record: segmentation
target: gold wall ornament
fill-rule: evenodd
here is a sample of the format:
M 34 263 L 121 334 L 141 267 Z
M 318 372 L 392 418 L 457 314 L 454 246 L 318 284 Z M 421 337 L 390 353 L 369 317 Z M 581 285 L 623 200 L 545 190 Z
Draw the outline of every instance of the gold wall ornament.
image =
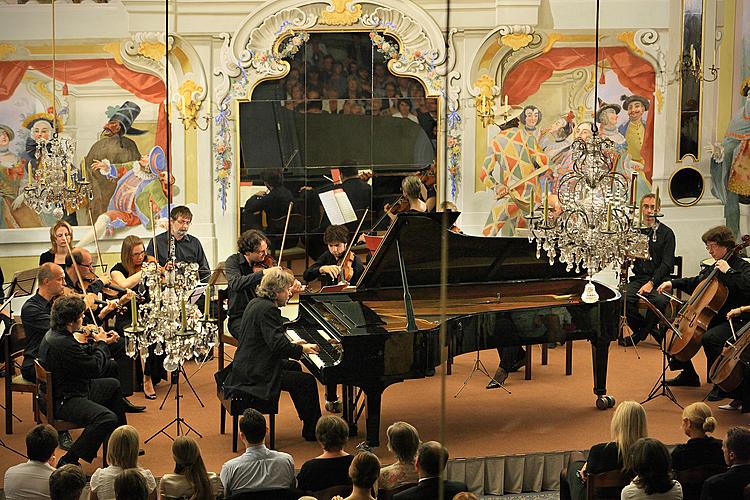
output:
M 514 51 L 518 50 L 529 45 L 533 41 L 533 36 L 529 34 L 517 33 L 503 35 L 500 39 L 500 43 L 505 46 L 510 47 Z
M 658 88 L 655 92 L 656 101 L 657 105 L 658 112 L 660 113 L 662 112 L 663 102 L 663 94 Z
M 111 42 L 103 45 L 103 51 L 112 55 L 115 61 L 119 64 L 123 64 L 122 56 L 120 50 L 120 42 Z
M 195 99 L 202 94 L 204 90 L 202 86 L 198 84 L 192 79 L 187 79 L 179 86 L 176 98 L 176 105 L 181 116 L 185 129 L 192 128 L 199 128 L 204 131 L 206 129 L 198 125 L 198 113 L 201 103 Z M 208 122 L 208 117 L 205 118 Z
M 142 42 L 139 46 L 137 52 L 147 58 L 158 62 L 162 60 L 166 53 L 166 47 L 163 43 L 157 42 Z
M 362 7 L 359 3 L 355 4 L 349 0 L 330 0 L 331 4 L 321 13 L 319 23 L 325 25 L 342 26 L 346 26 L 354 24 L 359 20 L 362 14 Z
M 561 41 L 564 42 L 576 42 L 580 43 L 585 42 L 595 42 L 595 34 L 565 34 L 553 32 L 548 35 L 547 42 L 541 53 L 546 53 L 553 48 L 556 43 Z
M 623 42 L 627 46 L 630 51 L 639 56 L 643 56 L 644 54 L 643 50 L 638 47 L 635 42 L 635 31 L 628 31 L 626 32 L 621 32 L 616 36 L 617 40 Z
M 16 46 L 15 46 L 11 44 L 7 44 L 3 43 L 4 44 L 0 44 L 0 60 L 5 59 L 7 56 L 12 54 L 16 52 Z
M 474 84 L 476 97 L 475 100 L 475 106 L 477 111 L 477 115 L 481 121 L 482 125 L 486 128 L 489 124 L 493 123 L 495 117 L 494 102 L 495 97 L 501 92 L 496 85 L 494 79 L 487 74 L 483 74 Z

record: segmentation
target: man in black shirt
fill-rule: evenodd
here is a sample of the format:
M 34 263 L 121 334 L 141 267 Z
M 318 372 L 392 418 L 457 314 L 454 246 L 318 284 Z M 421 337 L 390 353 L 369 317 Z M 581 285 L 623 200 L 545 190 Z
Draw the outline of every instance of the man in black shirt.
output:
M 34 362 L 38 357 L 39 347 L 43 337 L 50 328 L 50 313 L 53 299 L 62 293 L 65 283 L 65 273 L 59 265 L 52 263 L 45 263 L 39 269 L 37 277 L 38 283 L 37 293 L 26 301 L 21 310 L 21 318 L 27 340 L 27 344 L 24 350 L 24 356 L 21 368 L 21 373 L 24 379 L 34 382 L 36 378 Z
M 78 293 L 84 293 L 84 288 L 80 283 L 78 273 L 85 282 L 85 292 L 90 293 L 99 294 L 104 287 L 110 283 L 110 279 L 107 275 L 100 278 L 94 275 L 93 268 L 94 263 L 92 255 L 87 249 L 79 247 L 72 250 L 70 254 L 66 257 L 65 286 L 72 289 Z M 76 266 L 73 265 L 73 260 L 75 260 Z
M 52 307 L 50 318 L 51 329 L 44 335 L 39 350 L 39 361 L 52 375 L 54 381 L 53 394 L 54 413 L 60 418 L 85 426 L 83 433 L 74 443 L 70 451 L 58 461 L 58 467 L 68 463 L 79 465 L 78 460 L 82 459 L 90 463 L 96 456 L 98 449 L 116 427 L 127 423 L 123 406 L 119 380 L 112 378 L 100 378 L 107 368 L 109 357 L 108 345 L 117 341 L 118 335 L 113 331 L 105 332 L 102 328 L 92 335 L 86 344 L 81 343 L 72 335 L 82 329 L 85 303 L 79 296 L 57 298 Z
M 247 199 L 243 211 L 243 218 L 245 222 L 242 226 L 243 231 L 247 229 L 260 229 L 260 217 L 251 215 L 265 211 L 268 228 L 268 234 L 282 235 L 289 204 L 293 199 L 292 193 L 283 184 L 282 169 L 265 169 L 262 173 L 263 184 L 268 188 L 268 193 L 254 195 Z
M 347 195 L 355 211 L 359 211 L 371 208 L 372 198 L 372 187 L 360 177 L 358 169 L 356 165 L 351 165 L 355 162 L 349 161 L 344 161 L 345 166 L 340 167 L 342 179 L 342 188 Z
M 316 280 L 320 280 L 322 286 L 328 286 L 337 284 L 342 273 L 340 260 L 341 260 L 349 242 L 349 236 L 347 228 L 342 225 L 333 225 L 326 228 L 324 235 L 324 242 L 329 249 L 321 255 L 314 264 L 305 271 L 302 278 L 308 283 Z M 347 281 L 352 285 L 356 284 L 364 270 L 364 266 L 358 256 L 352 254 L 354 259 L 351 264 L 353 273 L 351 278 Z
M 193 214 L 187 206 L 177 206 L 170 211 L 171 227 L 171 232 L 174 242 L 174 257 L 176 262 L 198 263 L 199 269 L 199 275 L 204 283 L 210 274 L 210 268 L 201 243 L 197 238 L 189 235 L 188 231 L 193 219 Z M 168 231 L 155 236 L 157 256 L 155 255 L 154 240 L 150 241 L 147 248 L 147 254 L 158 258 L 160 266 L 165 266 L 169 258 L 170 235 Z
M 643 295 L 660 310 L 664 311 L 669 303 L 669 298 L 662 294 L 654 293 L 655 289 L 669 277 L 674 268 L 675 238 L 673 231 L 666 225 L 658 222 L 654 216 L 656 209 L 656 198 L 654 194 L 647 194 L 641 199 L 640 206 L 648 242 L 650 260 L 644 259 L 636 259 L 633 268 L 634 276 L 630 279 L 626 293 L 628 325 L 633 329 L 633 335 L 619 340 L 620 345 L 633 345 L 644 339 L 650 332 L 659 342 L 662 336 L 654 330 L 657 324 L 657 318 L 651 311 L 647 312 L 645 318 L 638 311 L 639 298 L 637 294 Z

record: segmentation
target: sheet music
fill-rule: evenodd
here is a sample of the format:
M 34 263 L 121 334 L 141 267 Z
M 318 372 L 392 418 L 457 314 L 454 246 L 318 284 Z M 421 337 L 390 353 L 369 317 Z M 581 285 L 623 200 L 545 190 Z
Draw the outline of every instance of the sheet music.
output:
M 357 220 L 356 214 L 345 192 L 340 187 L 331 191 L 319 193 L 319 197 L 330 222 L 334 225 L 342 225 Z
M 192 292 L 190 297 L 189 302 L 194 305 L 197 304 L 198 300 L 202 297 L 205 291 L 206 291 L 207 285 L 198 285 Z

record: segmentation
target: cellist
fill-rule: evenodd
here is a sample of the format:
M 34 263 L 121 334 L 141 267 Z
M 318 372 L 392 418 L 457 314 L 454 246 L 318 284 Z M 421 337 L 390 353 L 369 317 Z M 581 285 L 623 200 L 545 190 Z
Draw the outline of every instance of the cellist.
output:
M 716 275 L 719 283 L 727 287 L 728 296 L 723 306 L 714 317 L 701 339 L 701 344 L 705 352 L 709 368 L 720 355 L 727 339 L 731 338 L 732 332 L 726 316 L 729 310 L 750 302 L 750 264 L 738 256 L 729 252 L 736 246 L 735 238 L 731 230 L 725 226 L 717 226 L 707 231 L 702 235 L 702 239 L 710 256 L 715 259 L 715 266 L 719 271 Z M 700 386 L 700 379 L 691 361 L 683 362 L 673 359 L 670 363 L 671 369 L 683 369 L 679 375 L 666 381 L 669 386 Z M 687 278 L 680 278 L 664 282 L 657 288 L 657 292 L 668 292 L 675 289 L 691 294 L 702 280 L 711 272 L 711 268 L 703 270 L 698 276 Z M 718 401 L 729 396 L 715 384 L 707 399 L 711 401 Z M 735 328 L 750 318 L 747 314 L 735 320 Z

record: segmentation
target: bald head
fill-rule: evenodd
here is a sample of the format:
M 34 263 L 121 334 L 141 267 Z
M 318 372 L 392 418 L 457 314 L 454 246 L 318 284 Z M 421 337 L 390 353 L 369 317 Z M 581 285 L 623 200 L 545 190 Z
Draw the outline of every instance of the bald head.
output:
M 73 281 L 77 283 L 77 277 L 75 268 L 73 265 L 73 259 L 78 267 L 82 275 L 87 273 L 90 269 L 82 269 L 85 268 L 90 268 L 93 264 L 93 259 L 91 254 L 86 248 L 75 248 L 66 258 L 66 263 L 67 269 L 66 271 Z M 73 257 L 71 260 L 71 253 Z
M 65 274 L 62 268 L 58 265 L 54 263 L 44 263 L 39 269 L 37 277 L 39 286 L 38 287 L 38 293 L 48 300 L 48 301 L 62 293 L 62 290 L 65 284 Z

